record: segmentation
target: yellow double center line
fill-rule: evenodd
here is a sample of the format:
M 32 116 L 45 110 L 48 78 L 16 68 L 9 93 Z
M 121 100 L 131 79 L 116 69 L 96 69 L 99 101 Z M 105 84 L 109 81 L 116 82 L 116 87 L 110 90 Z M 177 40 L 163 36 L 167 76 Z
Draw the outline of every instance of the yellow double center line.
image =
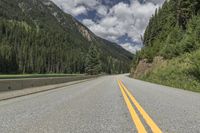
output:
M 140 105 L 134 97 L 130 92 L 120 80 L 118 80 L 118 84 L 122 93 L 123 96 L 126 104 L 131 115 L 133 121 L 138 131 L 138 133 L 147 133 L 147 132 L 141 121 L 136 112 L 130 101 L 131 100 L 132 102 L 140 113 L 144 119 L 151 129 L 153 133 L 162 133 L 162 131 L 161 130 L 151 118 Z M 130 97 L 130 100 L 129 99 Z

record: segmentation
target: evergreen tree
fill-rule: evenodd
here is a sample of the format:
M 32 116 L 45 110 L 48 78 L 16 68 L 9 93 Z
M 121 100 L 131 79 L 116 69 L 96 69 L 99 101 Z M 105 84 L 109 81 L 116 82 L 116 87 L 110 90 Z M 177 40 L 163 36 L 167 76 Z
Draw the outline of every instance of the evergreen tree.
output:
M 192 12 L 193 9 L 191 8 L 193 7 L 192 2 L 194 0 L 178 0 L 177 5 L 177 18 L 179 26 L 180 26 L 184 29 L 186 29 L 186 26 L 189 19 L 191 18 Z
M 162 7 L 157 11 L 156 9 L 155 15 L 153 15 L 149 22 L 144 35 L 144 46 L 145 46 L 141 51 L 137 58 L 142 59 L 146 58 L 150 62 L 152 62 L 154 57 L 157 56 L 162 56 L 167 59 L 173 58 L 182 54 L 186 52 L 190 52 L 195 50 L 199 47 L 199 43 L 198 38 L 200 38 L 198 33 L 199 29 L 198 28 L 199 22 L 198 18 L 200 15 L 199 13 L 200 9 L 200 1 L 198 0 L 171 0 L 169 1 L 165 1 L 165 2 Z M 137 64 L 138 62 L 136 59 L 134 62 Z
M 0 9 L 0 74 L 19 73 L 84 73 L 86 69 L 85 68 L 85 63 L 86 57 L 90 44 L 94 44 L 101 51 L 98 56 L 98 57 L 101 62 L 101 68 L 102 72 L 109 73 L 113 72 L 117 73 L 122 72 L 128 72 L 129 68 L 129 64 L 132 58 L 132 54 L 126 51 L 118 45 L 102 39 L 93 35 L 88 32 L 91 37 L 90 41 L 84 36 L 82 32 L 89 30 L 78 22 L 71 16 L 63 12 L 55 5 L 52 2 L 51 9 L 45 4 L 40 0 L 29 1 L 25 0 L 16 1 L 12 0 L 7 1 L 5 0 L 1 0 Z M 23 3 L 23 11 L 19 7 L 20 3 Z M 118 67 L 120 63 L 123 64 L 123 67 Z M 57 12 L 57 15 L 52 15 L 53 12 Z M 111 58 L 109 63 L 108 58 L 109 57 Z M 30 7 L 33 10 L 29 11 Z M 34 4 L 34 7 L 30 6 Z M 59 21 L 57 20 L 59 17 Z
M 96 45 L 91 45 L 89 49 L 89 51 L 86 58 L 86 66 L 85 70 L 87 74 L 94 75 L 99 74 L 101 71 L 101 64 L 99 56 L 99 53 L 96 47 L 94 46 Z

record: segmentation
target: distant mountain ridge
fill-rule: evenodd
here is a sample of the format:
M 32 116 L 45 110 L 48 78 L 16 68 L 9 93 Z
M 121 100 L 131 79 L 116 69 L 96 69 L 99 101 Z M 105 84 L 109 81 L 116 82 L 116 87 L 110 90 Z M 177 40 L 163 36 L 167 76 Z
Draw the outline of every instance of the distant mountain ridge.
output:
M 46 73 L 50 72 L 55 73 L 84 73 L 84 61 L 90 45 L 95 45 L 99 49 L 103 72 L 110 73 L 115 73 L 128 72 L 130 62 L 132 58 L 132 54 L 116 44 L 103 39 L 97 36 L 86 27 L 75 19 L 70 15 L 65 13 L 52 2 L 48 0 L 0 0 L 0 28 L 1 32 L 0 44 L 1 48 L 0 59 L 2 63 L 0 65 L 0 73 Z M 7 55 L 2 51 L 6 51 L 10 54 Z M 15 53 L 15 58 L 12 53 Z

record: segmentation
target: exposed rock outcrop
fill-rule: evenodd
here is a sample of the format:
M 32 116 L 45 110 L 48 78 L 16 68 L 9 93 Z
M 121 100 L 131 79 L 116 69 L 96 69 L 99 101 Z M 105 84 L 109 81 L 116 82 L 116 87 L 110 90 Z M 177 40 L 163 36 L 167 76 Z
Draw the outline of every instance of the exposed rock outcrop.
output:
M 77 28 L 78 26 L 79 31 L 88 41 L 92 41 L 92 39 L 91 35 L 88 30 L 84 27 L 77 23 L 76 22 Z
M 138 78 L 142 76 L 143 75 L 147 74 L 149 72 L 155 67 L 162 64 L 164 60 L 163 61 L 163 57 L 159 56 L 155 57 L 152 63 L 149 63 L 147 59 L 144 59 L 140 61 L 136 68 L 137 69 L 132 70 L 132 72 L 131 76 L 135 78 Z

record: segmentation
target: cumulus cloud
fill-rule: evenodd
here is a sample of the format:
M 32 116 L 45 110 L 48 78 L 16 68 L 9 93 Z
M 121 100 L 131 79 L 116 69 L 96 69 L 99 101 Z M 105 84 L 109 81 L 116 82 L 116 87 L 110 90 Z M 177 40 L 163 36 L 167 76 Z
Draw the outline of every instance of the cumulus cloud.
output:
M 131 53 L 135 53 L 140 50 L 141 50 L 142 46 L 143 45 L 134 45 L 130 43 L 125 43 L 121 45 L 123 48 L 131 52 Z
M 91 19 L 85 19 L 81 22 L 83 22 L 83 24 L 89 26 L 87 27 L 94 25 L 95 25 L 95 21 L 94 23 Z
M 100 3 L 96 0 L 50 0 L 56 4 L 66 12 L 72 14 L 74 16 L 78 16 L 78 15 L 87 13 L 87 11 L 92 9 L 96 8 L 96 6 Z
M 87 13 L 86 8 L 84 6 L 80 6 L 78 7 L 77 7 L 72 10 L 72 14 L 76 15 L 75 16 L 80 14 L 84 14 Z
M 104 16 L 106 15 L 108 11 L 108 7 L 101 5 L 97 7 L 97 10 L 96 10 L 99 15 Z
M 116 3 L 112 6 L 104 5 L 102 4 L 102 0 L 51 0 L 61 7 L 64 11 L 73 15 L 76 16 L 83 14 L 87 14 L 89 10 L 90 11 L 93 11 L 94 14 L 100 18 L 98 19 L 90 18 L 86 18 L 82 20 L 83 24 L 85 25 L 92 31 L 99 36 L 108 40 L 113 41 L 119 44 L 126 49 L 132 52 L 134 52 L 141 49 L 142 45 L 141 38 L 141 36 L 143 36 L 145 29 L 149 21 L 149 19 L 155 11 L 155 9 L 162 5 L 162 4 L 164 0 L 144 0 L 142 3 L 137 0 L 131 0 L 127 3 L 126 3 L 122 0 L 121 1 L 121 2 Z M 131 38 L 131 42 L 130 40 L 126 42 L 126 40 L 122 42 L 118 39 L 125 35 L 129 38 Z M 135 45 L 134 42 L 138 42 Z
M 149 18 L 151 17 L 158 5 L 155 5 L 152 3 L 141 4 L 137 1 L 135 1 L 131 3 L 131 5 L 121 2 L 112 7 L 108 12 L 103 18 L 92 25 L 88 25 L 85 23 L 90 29 L 98 35 L 107 39 L 110 38 L 118 38 L 121 36 L 126 34 L 135 41 L 141 41 L 140 39 L 144 32 L 145 28 L 148 23 Z M 114 41 L 117 42 L 117 40 Z

